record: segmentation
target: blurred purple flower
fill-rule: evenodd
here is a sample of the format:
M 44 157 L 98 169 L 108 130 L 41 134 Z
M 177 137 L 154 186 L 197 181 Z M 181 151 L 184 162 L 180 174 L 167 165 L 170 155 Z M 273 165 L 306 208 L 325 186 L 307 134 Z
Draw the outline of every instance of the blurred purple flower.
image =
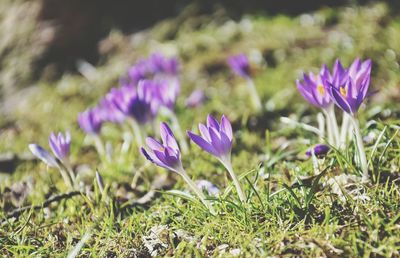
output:
M 303 76 L 303 81 L 298 80 L 296 81 L 297 87 L 302 96 L 311 104 L 317 107 L 322 108 L 327 108 L 332 102 L 329 94 L 326 89 L 326 81 L 330 81 L 331 77 L 330 73 L 326 65 L 323 66 L 320 72 L 317 76 L 310 72 L 309 75 L 305 74 Z
M 187 107 L 194 108 L 200 106 L 206 99 L 206 95 L 205 97 L 204 91 L 200 90 L 194 90 L 186 100 L 185 103 Z
M 230 162 L 230 157 L 233 139 L 232 128 L 230 123 L 228 119 L 223 115 L 221 119 L 221 124 L 215 118 L 208 114 L 207 123 L 207 127 L 203 124 L 199 123 L 199 129 L 201 136 L 195 134 L 189 131 L 187 133 L 191 140 L 204 150 L 222 160 L 226 162 Z
M 88 134 L 99 134 L 103 121 L 101 117 L 101 111 L 97 106 L 96 108 L 90 109 L 87 110 L 79 114 L 78 115 L 78 121 L 80 128 L 86 132 Z
M 177 173 L 184 173 L 181 161 L 181 154 L 177 142 L 173 133 L 169 127 L 166 123 L 162 122 L 160 126 L 160 132 L 162 143 L 161 143 L 154 139 L 149 137 L 146 140 L 146 142 L 148 149 L 142 147 L 141 149 L 142 153 L 148 160 L 161 167 L 168 169 Z
M 310 149 L 306 151 L 306 155 L 309 157 L 311 157 L 313 152 L 317 157 L 321 157 L 326 155 L 330 149 L 330 147 L 324 144 L 317 144 Z
M 154 119 L 158 111 L 159 104 L 159 100 L 155 96 L 154 90 L 155 86 L 153 81 L 149 80 L 141 80 L 136 87 L 130 86 L 125 86 L 121 87 L 120 92 L 117 92 L 113 99 L 115 105 L 122 113 L 135 119 L 139 124 L 144 124 Z
M 219 194 L 219 190 L 217 186 L 216 186 L 210 182 L 206 180 L 197 180 L 196 183 L 197 187 L 203 190 L 206 190 L 210 196 L 217 196 Z
M 58 159 L 62 161 L 68 157 L 70 153 L 71 136 L 69 132 L 65 132 L 65 137 L 61 132 L 57 135 L 53 132 L 52 132 L 48 139 L 49 143 L 49 145 L 53 153 Z
M 130 82 L 133 86 L 135 85 L 141 80 L 147 79 L 150 75 L 150 65 L 148 60 L 142 59 L 140 60 L 128 70 L 128 78 Z
M 29 148 L 32 153 L 38 158 L 50 167 L 58 167 L 58 165 L 56 159 L 48 152 L 42 147 L 40 145 L 34 144 L 29 144 Z
M 150 56 L 149 60 L 149 66 L 152 72 L 156 74 L 157 73 L 164 73 L 169 75 L 176 76 L 178 73 L 179 67 L 179 63 L 177 58 L 175 57 L 168 58 L 163 55 L 160 53 L 155 53 Z
M 153 86 L 154 94 L 155 98 L 157 98 L 159 106 L 163 106 L 171 110 L 173 110 L 179 94 L 180 89 L 179 82 L 180 81 L 166 80 L 160 80 L 158 81 L 153 81 Z
M 99 104 L 99 108 L 101 112 L 101 116 L 104 121 L 108 121 L 114 123 L 123 123 L 126 117 L 122 111 L 116 106 L 115 101 L 120 99 L 123 98 L 123 94 L 121 90 L 121 89 L 116 88 L 112 88 L 106 95 L 106 96 L 101 99 Z
M 227 61 L 232 71 L 236 74 L 243 77 L 248 78 L 250 77 L 250 68 L 249 61 L 246 55 L 244 54 L 240 54 L 238 55 L 229 57 Z
M 338 66 L 336 74 L 334 74 L 333 79 L 329 86 L 329 93 L 336 105 L 346 112 L 353 115 L 357 112 L 360 106 L 364 100 L 367 96 L 370 80 L 371 68 L 372 64 L 371 60 L 367 60 L 362 63 L 360 59 L 356 59 L 348 69 L 343 71 L 342 72 L 343 68 L 339 60 L 335 66 Z

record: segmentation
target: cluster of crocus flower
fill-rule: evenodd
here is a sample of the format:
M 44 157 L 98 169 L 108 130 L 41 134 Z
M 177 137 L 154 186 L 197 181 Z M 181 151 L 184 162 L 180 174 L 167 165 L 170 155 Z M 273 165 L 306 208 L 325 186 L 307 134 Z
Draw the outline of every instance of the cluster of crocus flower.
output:
M 130 123 L 133 128 L 134 134 L 138 145 L 142 145 L 142 132 L 145 125 L 153 122 L 155 118 L 161 110 L 166 110 L 165 112 L 171 116 L 173 121 L 177 123 L 173 110 L 180 91 L 179 70 L 179 61 L 174 57 L 168 58 L 156 52 L 147 59 L 143 59 L 138 62 L 128 70 L 127 75 L 120 80 L 120 87 L 111 88 L 109 92 L 99 101 L 98 105 L 83 112 L 78 115 L 78 122 L 80 127 L 89 135 L 94 137 L 96 146 L 99 153 L 104 154 L 104 147 L 99 136 L 103 123 L 108 122 L 120 124 L 126 121 Z
M 325 64 L 318 75 L 310 74 L 304 74 L 302 81 L 298 80 L 297 85 L 298 89 L 303 97 L 311 104 L 321 109 L 326 115 L 327 120 L 328 144 L 337 148 L 343 148 L 346 143 L 350 130 L 351 132 L 350 121 L 355 133 L 359 159 L 364 181 L 369 179 L 367 162 L 361 135 L 357 119 L 357 113 L 359 108 L 367 96 L 370 80 L 372 60 L 361 61 L 358 57 L 348 68 L 344 68 L 339 59 L 335 62 L 332 73 L 329 70 Z M 343 111 L 343 120 L 341 130 L 339 131 L 336 118 L 334 111 L 334 104 Z M 327 148 L 322 148 L 319 146 L 315 150 L 316 155 L 318 151 L 326 152 Z
M 214 156 L 224 165 L 231 177 L 235 186 L 240 199 L 243 204 L 247 201 L 238 179 L 232 168 L 231 159 L 231 153 L 233 138 L 232 128 L 228 119 L 223 115 L 219 123 L 213 116 L 209 115 L 206 124 L 199 124 L 200 135 L 195 134 L 192 132 L 188 131 L 188 135 L 192 141 L 204 150 Z M 204 195 L 198 187 L 190 178 L 183 167 L 181 159 L 181 153 L 172 131 L 166 123 L 161 123 L 160 134 L 162 139 L 162 143 L 150 137 L 146 139 L 147 148 L 142 148 L 143 155 L 150 161 L 159 166 L 175 172 L 183 177 L 188 184 L 197 195 L 202 202 L 211 210 L 212 206 L 206 201 Z
M 257 92 L 255 85 L 251 76 L 251 72 L 250 65 L 248 58 L 245 54 L 240 54 L 238 55 L 232 56 L 228 58 L 227 62 L 233 72 L 234 73 L 239 76 L 245 79 L 247 84 L 248 89 L 254 109 L 258 112 L 262 110 L 262 103 L 260 98 Z
M 76 178 L 71 167 L 69 159 L 71 140 L 71 136 L 69 132 L 66 132 L 64 136 L 61 132 L 56 135 L 53 131 L 48 139 L 50 148 L 54 154 L 51 154 L 39 145 L 35 144 L 30 144 L 29 148 L 33 154 L 47 165 L 47 166 L 57 168 L 59 171 L 65 183 L 68 187 L 72 188 L 76 187 Z

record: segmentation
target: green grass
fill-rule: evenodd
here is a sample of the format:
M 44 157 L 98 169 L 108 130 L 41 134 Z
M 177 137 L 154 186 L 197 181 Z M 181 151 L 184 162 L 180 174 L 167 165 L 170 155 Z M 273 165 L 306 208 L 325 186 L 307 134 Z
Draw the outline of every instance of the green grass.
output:
M 240 23 L 227 22 L 225 17 L 203 17 L 203 26 L 196 26 L 196 20 L 172 29 L 173 20 L 158 24 L 144 35 L 154 40 L 153 44 L 138 40 L 133 47 L 129 39 L 116 31 L 106 39 L 118 49 L 105 58 L 96 69 L 95 77 L 89 80 L 79 75 L 66 75 L 56 82 L 37 82 L 36 87 L 22 95 L 24 100 L 14 101 L 9 116 L 1 118 L 0 151 L 27 152 L 27 145 L 33 141 L 47 147 L 47 137 L 52 130 L 70 130 L 73 137 L 71 160 L 85 184 L 82 193 L 42 208 L 28 209 L 15 218 L 7 218 L 7 214 L 18 208 L 18 198 L 9 198 L 9 187 L 20 182 L 31 182 L 21 206 L 40 205 L 52 196 L 68 192 L 58 172 L 38 162 L 23 161 L 11 175 L 1 174 L 0 189 L 0 253 L 5 256 L 66 256 L 87 233 L 89 237 L 78 255 L 98 257 L 161 256 L 229 257 L 238 253 L 243 257 L 282 255 L 319 256 L 400 256 L 399 210 L 400 132 L 399 81 L 400 19 L 390 15 L 387 5 L 378 4 L 370 6 L 320 10 L 312 14 L 313 24 L 301 24 L 303 17 L 266 16 L 250 16 Z M 227 114 L 234 126 L 233 168 L 242 177 L 241 183 L 249 199 L 247 206 L 241 205 L 235 191 L 210 199 L 219 215 L 211 215 L 200 203 L 165 190 L 157 190 L 154 199 L 142 205 L 134 202 L 149 191 L 156 180 L 163 179 L 174 190 L 187 191 L 184 181 L 176 175 L 146 163 L 135 147 L 124 154 L 120 153 L 123 132 L 130 133 L 127 127 L 106 125 L 102 133 L 103 140 L 112 144 L 114 152 L 111 162 L 101 159 L 76 125 L 77 113 L 92 105 L 113 85 L 135 59 L 159 49 L 169 50 L 180 55 L 182 63 L 182 92 L 176 110 L 182 129 L 193 129 L 206 118 L 206 113 Z M 318 169 L 324 173 L 316 178 L 312 160 L 305 159 L 304 152 L 311 144 L 318 143 L 318 138 L 311 133 L 284 125 L 278 120 L 282 116 L 295 116 L 307 123 L 316 124 L 316 110 L 305 103 L 295 89 L 294 81 L 304 69 L 316 71 L 322 63 L 332 64 L 337 56 L 347 65 L 357 56 L 373 60 L 372 90 L 379 90 L 359 112 L 363 136 L 372 135 L 373 141 L 365 146 L 372 180 L 370 184 L 334 184 L 345 178 L 349 182 L 361 174 L 354 160 L 355 146 L 351 141 L 345 151 L 331 151 L 327 157 L 319 160 Z M 254 115 L 241 81 L 230 74 L 225 64 L 226 56 L 243 51 L 252 57 L 257 88 L 268 109 L 262 114 Z M 192 144 L 189 153 L 183 156 L 184 167 L 193 179 L 206 179 L 216 184 L 223 193 L 232 184 L 225 170 L 215 159 Z M 195 87 L 204 89 L 210 100 L 193 111 L 184 107 L 184 100 Z M 94 171 L 100 171 L 107 187 L 102 195 L 95 182 Z M 167 40 L 168 30 L 177 30 L 176 37 Z M 154 135 L 151 129 L 147 128 L 148 135 Z

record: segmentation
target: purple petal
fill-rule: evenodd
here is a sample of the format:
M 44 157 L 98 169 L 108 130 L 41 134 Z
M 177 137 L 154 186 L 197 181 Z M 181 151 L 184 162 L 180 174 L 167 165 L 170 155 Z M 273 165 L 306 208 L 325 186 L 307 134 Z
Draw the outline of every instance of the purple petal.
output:
M 149 145 L 147 146 L 153 150 L 162 150 L 164 149 L 163 145 L 156 140 L 150 137 L 147 137 L 146 140 L 146 144 Z
M 213 116 L 209 114 L 207 117 L 207 127 L 213 127 L 217 129 L 218 132 L 220 130 L 220 126 L 218 122 Z
M 165 166 L 158 158 L 153 152 L 149 151 L 149 152 L 144 148 L 142 146 L 141 151 L 143 155 L 144 155 L 146 159 L 155 164 L 159 166 L 165 168 L 169 168 Z
M 211 140 L 210 135 L 208 129 L 205 125 L 200 123 L 198 127 L 199 127 L 199 130 L 201 135 L 206 141 L 211 142 Z
M 331 95 L 336 104 L 344 111 L 348 113 L 352 114 L 351 107 L 347 101 L 341 94 L 338 89 L 332 86 L 331 87 L 330 89 Z
M 201 148 L 207 152 L 215 156 L 218 156 L 218 154 L 214 147 L 208 142 L 201 137 L 197 135 L 192 133 L 193 132 L 188 131 L 187 133 L 190 139 L 195 143 Z
M 51 167 L 58 167 L 57 161 L 56 161 L 54 157 L 43 148 L 40 146 L 36 144 L 29 144 L 29 148 L 32 153 L 38 158 L 46 164 Z
M 160 132 L 162 140 L 164 144 L 164 145 L 169 146 L 175 149 L 179 149 L 179 148 L 174 135 L 172 131 L 168 125 L 164 122 L 162 122 L 160 126 Z
M 226 144 L 228 143 L 227 142 L 222 140 L 221 136 L 217 130 L 213 128 L 210 128 L 211 145 L 212 145 L 218 154 L 219 157 L 228 154 L 228 150 L 230 150 L 230 146 Z
M 229 139 L 230 140 L 232 140 L 233 136 L 231 123 L 229 121 L 225 116 L 226 115 L 222 115 L 221 122 L 221 126 L 222 130 L 226 135 Z

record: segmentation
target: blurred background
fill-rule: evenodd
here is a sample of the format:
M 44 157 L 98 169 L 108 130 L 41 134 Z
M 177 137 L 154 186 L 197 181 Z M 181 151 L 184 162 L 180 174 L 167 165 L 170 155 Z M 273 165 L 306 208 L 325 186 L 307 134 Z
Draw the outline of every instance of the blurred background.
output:
M 112 38 L 116 31 L 119 36 L 126 36 L 158 26 L 158 33 L 149 39 L 165 41 L 172 41 L 187 30 L 198 30 L 210 23 L 223 24 L 230 20 L 239 21 L 246 15 L 286 15 L 290 17 L 295 17 L 301 14 L 334 7 L 364 5 L 374 3 L 369 1 L 330 0 L 292 1 L 288 0 L 274 1 L 204 0 L 194 1 L 172 0 L 165 1 L 157 0 L 140 1 L 128 0 L 112 1 L 108 0 L 2 0 L 0 4 L 0 58 L 1 62 L 0 83 L 3 95 L 13 91 L 17 88 L 24 87 L 39 79 L 55 80 L 66 72 L 76 72 L 78 60 L 84 60 L 93 65 L 103 64 L 108 56 L 115 50 L 115 43 Z M 376 1 L 386 3 L 388 14 L 395 15 L 399 12 L 399 1 Z M 334 25 L 339 14 L 332 14 L 324 20 L 325 25 Z M 131 39 L 131 49 L 135 52 L 135 42 Z
M 317 71 L 323 62 L 331 66 L 336 58 L 340 57 L 347 66 L 355 57 L 373 59 L 373 89 L 379 88 L 379 93 L 374 96 L 377 102 L 396 105 L 399 99 L 399 70 L 400 32 L 399 1 L 312 0 L 306 1 L 281 0 L 277 1 L 202 0 L 196 1 L 172 0 L 150 0 L 144 1 L 122 0 L 0 0 L 0 7 L 0 140 L 1 150 L 26 150 L 26 142 L 43 142 L 51 130 L 77 129 L 76 114 L 94 103 L 110 88 L 117 85 L 120 77 L 139 59 L 158 51 L 169 56 L 178 56 L 182 64 L 182 92 L 178 105 L 178 112 L 184 112 L 184 99 L 195 89 L 204 90 L 211 101 L 199 112 L 226 112 L 234 119 L 245 116 L 248 104 L 243 96 L 243 87 L 235 87 L 243 83 L 231 74 L 226 64 L 226 58 L 231 55 L 241 53 L 248 55 L 252 64 L 254 79 L 261 96 L 268 106 L 271 118 L 289 114 L 294 111 L 306 112 L 307 106 L 294 89 L 294 82 L 303 71 Z M 194 114 L 187 112 L 181 117 L 184 129 L 193 123 Z M 243 107 L 243 113 L 236 112 L 238 107 Z

